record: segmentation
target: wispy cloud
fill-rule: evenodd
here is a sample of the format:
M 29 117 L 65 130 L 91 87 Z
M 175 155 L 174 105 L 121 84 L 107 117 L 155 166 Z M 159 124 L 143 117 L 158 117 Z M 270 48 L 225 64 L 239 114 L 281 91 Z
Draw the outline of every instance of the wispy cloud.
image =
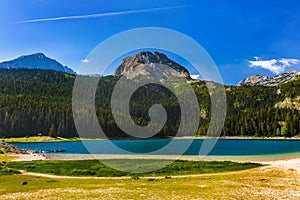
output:
M 263 68 L 268 70 L 277 75 L 278 74 L 283 73 L 286 68 L 300 63 L 300 60 L 296 59 L 291 59 L 285 58 L 266 60 L 260 60 L 260 58 L 256 56 L 254 57 L 256 61 L 249 61 L 249 66 L 254 68 L 257 67 Z
M 75 19 L 80 19 L 97 18 L 111 16 L 122 15 L 140 13 L 150 12 L 166 10 L 183 8 L 187 7 L 191 7 L 187 5 L 183 5 L 181 6 L 163 7 L 151 8 L 147 9 L 133 10 L 122 11 L 116 12 L 110 12 L 100 13 L 85 15 L 66 16 L 47 18 L 42 18 L 26 20 L 22 21 L 14 22 L 14 24 L 31 23 L 43 22 L 52 21 L 68 20 Z

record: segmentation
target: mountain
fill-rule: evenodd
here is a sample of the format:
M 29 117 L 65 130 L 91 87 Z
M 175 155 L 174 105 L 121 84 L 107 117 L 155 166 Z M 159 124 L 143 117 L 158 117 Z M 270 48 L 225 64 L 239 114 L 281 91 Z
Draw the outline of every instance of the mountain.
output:
M 14 69 L 0 68 L 0 137 L 16 137 L 33 136 L 39 134 L 66 137 L 76 137 L 77 133 L 73 118 L 72 105 L 72 93 L 76 75 L 52 70 L 30 69 Z M 269 137 L 281 136 L 285 137 L 300 136 L 300 79 L 296 77 L 297 72 L 290 72 L 272 78 L 281 82 L 272 87 L 242 85 L 238 86 L 225 86 L 226 94 L 227 114 L 222 132 L 222 136 L 246 136 Z M 153 105 L 160 104 L 165 108 L 168 117 L 165 126 L 154 137 L 163 137 L 174 136 L 177 132 L 181 122 L 181 107 L 177 98 L 170 90 L 158 84 L 154 87 L 146 85 L 135 90 L 130 99 L 129 110 L 132 120 L 140 126 L 147 126 L 150 122 L 149 110 Z M 122 76 L 108 76 L 100 77 L 82 75 L 82 78 L 97 81 L 98 85 L 95 95 L 95 105 L 92 109 L 88 107 L 79 110 L 74 114 L 79 117 L 82 125 L 90 130 L 92 126 L 90 122 L 96 110 L 98 121 L 107 137 L 114 138 L 129 138 L 130 136 L 122 131 L 116 123 L 111 110 L 111 99 L 115 86 Z M 159 53 L 142 52 L 133 56 L 126 58 L 114 73 L 120 75 L 133 72 L 139 73 L 143 65 L 169 62 L 169 66 L 177 67 L 177 71 L 189 75 L 186 69 L 175 64 L 166 57 Z M 199 103 L 199 127 L 197 131 L 197 135 L 205 135 L 209 127 L 211 115 L 212 104 L 220 101 L 212 102 L 206 81 L 190 81 L 191 86 L 195 92 Z M 175 89 L 185 95 L 186 89 L 184 85 L 178 84 Z M 86 133 L 85 137 L 98 138 L 97 132 Z M 122 110 L 117 115 L 123 116 Z M 186 124 L 193 120 L 186 120 Z
M 122 62 L 116 69 L 114 73 L 114 75 L 125 75 L 130 77 L 135 76 L 142 74 L 148 74 L 149 72 L 145 69 L 145 65 L 152 67 L 155 67 L 155 64 L 159 64 L 166 65 L 178 72 L 176 75 L 185 77 L 187 80 L 191 80 L 190 74 L 186 68 L 168 58 L 165 54 L 157 52 L 152 53 L 152 52 L 147 51 L 145 52 L 140 52 L 134 55 L 125 58 Z
M 247 78 L 243 80 L 238 83 L 238 86 L 246 85 L 251 86 L 276 86 L 279 84 L 284 83 L 300 78 L 300 71 L 292 70 L 289 71 L 278 75 L 273 77 L 260 75 L 256 75 L 250 76 Z
M 63 65 L 57 61 L 46 56 L 42 53 L 35 53 L 37 54 L 26 55 L 18 57 L 18 58 L 0 63 L 0 68 L 8 68 L 6 69 L 19 68 L 37 69 L 50 70 L 54 70 L 68 73 L 72 74 L 76 73 L 71 69 Z

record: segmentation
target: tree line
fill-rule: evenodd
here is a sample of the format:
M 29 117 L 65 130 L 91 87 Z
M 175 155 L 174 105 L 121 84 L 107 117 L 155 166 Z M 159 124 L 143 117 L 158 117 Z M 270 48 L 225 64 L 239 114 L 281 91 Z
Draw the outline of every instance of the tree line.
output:
M 73 118 L 72 107 L 72 92 L 75 79 L 75 75 L 49 70 L 27 69 L 0 69 L 0 137 L 17 137 L 32 136 L 40 134 L 54 137 L 58 136 L 63 137 L 78 137 Z M 300 125 L 299 121 L 300 111 L 296 109 L 284 108 L 278 108 L 274 105 L 288 97 L 293 98 L 300 96 L 300 79 L 274 87 L 254 86 L 226 86 L 227 107 L 226 118 L 222 132 L 222 135 L 231 136 L 255 136 L 262 137 L 279 136 L 290 137 L 299 135 L 300 131 Z M 130 113 L 133 120 L 137 125 L 146 126 L 150 120 L 148 113 L 150 107 L 155 104 L 160 104 L 164 106 L 168 115 L 167 121 L 163 128 L 156 136 L 159 137 L 166 137 L 173 136 L 177 133 L 180 123 L 181 108 L 175 95 L 170 91 L 162 86 L 156 85 L 147 85 L 138 89 L 131 98 L 130 105 Z M 116 124 L 110 108 L 112 91 L 120 76 L 108 76 L 100 78 L 96 92 L 95 108 L 97 115 L 97 119 L 106 135 L 112 138 L 125 138 L 129 136 L 120 129 Z M 210 120 L 210 116 L 211 104 L 209 92 L 204 81 L 200 81 L 196 83 L 191 83 L 199 102 L 199 114 L 200 120 L 197 135 L 206 135 Z M 81 110 L 85 113 L 80 120 L 88 127 L 92 117 L 91 110 Z M 97 133 L 89 134 L 87 133 L 86 137 L 97 137 Z M 178 89 L 184 93 L 184 89 Z M 89 78 L 98 78 L 100 77 L 86 77 Z

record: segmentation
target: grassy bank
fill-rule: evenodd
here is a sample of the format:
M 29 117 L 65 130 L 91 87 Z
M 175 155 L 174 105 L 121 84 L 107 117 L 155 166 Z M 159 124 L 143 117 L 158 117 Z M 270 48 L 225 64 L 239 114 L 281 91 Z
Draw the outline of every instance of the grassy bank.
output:
M 34 172 L 70 176 L 88 176 L 107 177 L 130 176 L 161 176 L 176 175 L 197 174 L 212 173 L 243 170 L 254 168 L 262 165 L 259 164 L 251 163 L 222 162 L 210 161 L 211 162 L 199 161 L 176 161 L 166 167 L 154 172 L 133 174 L 128 172 L 124 172 L 118 171 L 107 166 L 97 160 L 88 160 L 66 161 L 49 160 L 47 161 L 41 161 L 19 162 L 9 162 L 6 166 L 10 168 L 29 171 Z M 106 162 L 110 163 L 110 166 L 116 166 L 125 164 L 131 164 L 135 165 L 136 169 L 146 169 L 153 164 L 158 165 L 163 165 L 169 161 L 165 160 L 147 160 L 141 163 L 136 160 L 107 160 Z
M 71 138 L 55 137 L 55 138 L 47 136 L 31 136 L 33 137 L 28 137 L 10 138 L 2 138 L 1 140 L 4 142 L 11 143 L 28 142 L 64 142 L 73 141 L 90 140 L 103 140 L 105 139 L 97 138 L 81 138 L 77 137 Z
M 0 154 L 0 176 L 7 175 L 15 174 L 19 174 L 19 171 L 14 169 L 12 169 L 6 166 L 8 161 L 10 161 L 18 157 L 16 156 L 15 156 L 4 154 Z
M 34 137 L 29 137 L 11 138 L 2 138 L 1 140 L 8 143 L 17 142 L 15 143 L 22 142 L 53 142 L 70 141 L 78 141 L 82 139 L 80 138 L 66 138 L 58 137 L 54 138 L 47 136 L 32 136 Z

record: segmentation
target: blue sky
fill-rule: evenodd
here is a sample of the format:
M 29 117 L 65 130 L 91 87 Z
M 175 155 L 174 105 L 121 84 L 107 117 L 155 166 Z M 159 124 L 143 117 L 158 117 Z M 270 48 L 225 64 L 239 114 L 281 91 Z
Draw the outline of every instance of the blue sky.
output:
M 258 74 L 273 75 L 292 69 L 300 69 L 300 4 L 298 0 L 273 1 L 251 0 L 253 1 L 219 0 L 204 1 L 192 0 L 104 0 L 0 0 L 0 61 L 8 60 L 26 54 L 41 52 L 76 70 L 80 67 L 81 63 L 95 46 L 109 37 L 126 30 L 143 27 L 160 27 L 172 29 L 183 33 L 191 37 L 203 46 L 216 63 L 223 78 L 225 84 L 236 84 L 242 79 L 250 75 Z

